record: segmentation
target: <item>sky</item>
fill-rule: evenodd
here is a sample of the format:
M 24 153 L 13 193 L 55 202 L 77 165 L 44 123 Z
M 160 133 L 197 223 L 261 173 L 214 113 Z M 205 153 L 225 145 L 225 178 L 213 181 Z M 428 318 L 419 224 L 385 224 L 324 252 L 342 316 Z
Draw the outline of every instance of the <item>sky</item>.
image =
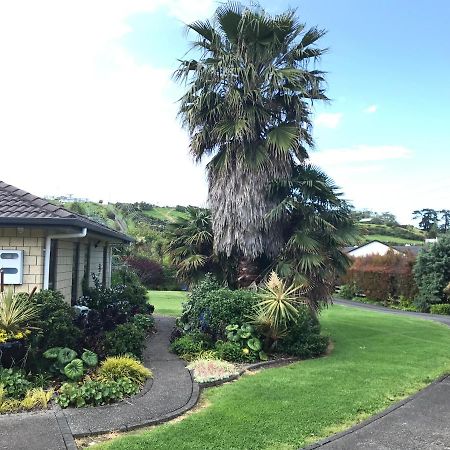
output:
M 106 201 L 145 201 L 161 205 L 206 205 L 207 189 L 204 167 L 193 163 L 189 155 L 189 139 L 177 116 L 177 101 L 183 89 L 174 83 L 171 75 L 190 46 L 184 24 L 211 16 L 218 3 L 209 0 L 17 0 L 0 3 L 0 179 L 39 195 L 68 195 Z M 301 22 L 329 30 L 321 45 L 330 49 L 317 66 L 327 73 L 329 103 L 314 105 L 314 130 L 315 148 L 310 153 L 312 162 L 323 168 L 341 188 L 344 195 L 356 208 L 393 212 L 402 223 L 412 222 L 411 211 L 427 207 L 438 209 L 450 209 L 450 100 L 449 1 L 389 0 L 328 0 L 280 1 L 261 0 L 261 5 L 271 14 L 295 7 Z

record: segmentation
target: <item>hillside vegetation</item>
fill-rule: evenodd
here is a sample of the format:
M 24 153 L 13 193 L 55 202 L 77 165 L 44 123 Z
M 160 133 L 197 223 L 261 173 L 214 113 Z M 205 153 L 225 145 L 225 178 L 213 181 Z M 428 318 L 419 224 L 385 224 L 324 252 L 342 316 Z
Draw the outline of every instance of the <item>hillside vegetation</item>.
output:
M 363 242 L 368 242 L 374 240 L 378 240 L 378 241 L 393 245 L 404 245 L 408 244 L 413 245 L 420 245 L 424 243 L 425 237 L 425 233 L 422 231 L 410 225 L 403 226 L 401 225 L 394 225 L 363 223 L 358 223 L 358 227 L 360 231 Z

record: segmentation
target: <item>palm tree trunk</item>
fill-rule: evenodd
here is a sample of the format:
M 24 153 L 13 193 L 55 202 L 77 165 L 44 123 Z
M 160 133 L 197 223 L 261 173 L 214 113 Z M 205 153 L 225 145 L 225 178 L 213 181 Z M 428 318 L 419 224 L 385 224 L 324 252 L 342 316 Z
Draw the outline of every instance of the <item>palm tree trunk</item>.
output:
M 245 288 L 249 287 L 252 283 L 256 282 L 260 274 L 258 264 L 253 260 L 249 258 L 241 258 L 238 265 L 238 271 L 237 280 L 239 288 Z

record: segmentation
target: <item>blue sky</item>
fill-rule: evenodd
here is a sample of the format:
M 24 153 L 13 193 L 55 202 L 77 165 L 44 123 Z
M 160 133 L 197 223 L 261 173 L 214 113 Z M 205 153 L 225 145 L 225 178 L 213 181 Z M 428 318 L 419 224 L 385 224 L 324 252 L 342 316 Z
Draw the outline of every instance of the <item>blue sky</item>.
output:
M 0 134 L 0 146 L 11 149 L 5 164 L 21 151 L 30 163 L 23 171 L 0 173 L 0 178 L 40 194 L 65 194 L 116 201 L 145 200 L 160 204 L 205 204 L 206 186 L 202 167 L 195 167 L 188 156 L 188 139 L 176 118 L 176 100 L 182 91 L 171 80 L 171 73 L 188 48 L 183 22 L 209 17 L 217 4 L 211 0 L 129 0 L 99 0 L 94 3 L 83 0 L 69 6 L 55 0 L 44 0 L 37 5 L 29 0 L 30 20 L 24 20 L 20 5 L 0 4 L 0 51 L 5 69 L 0 75 L 0 118 L 6 131 Z M 416 0 L 306 0 L 301 2 L 262 1 L 261 5 L 274 14 L 292 6 L 297 9 L 301 22 L 329 30 L 321 44 L 329 49 L 319 67 L 327 72 L 329 105 L 316 104 L 314 134 L 316 146 L 310 157 L 331 175 L 356 207 L 396 213 L 401 222 L 411 222 L 411 210 L 425 207 L 450 208 L 449 192 L 450 142 L 449 124 L 450 84 L 449 19 L 450 2 L 443 0 L 424 2 Z M 37 176 L 59 163 L 62 154 L 73 162 L 73 171 L 52 170 L 52 177 Z

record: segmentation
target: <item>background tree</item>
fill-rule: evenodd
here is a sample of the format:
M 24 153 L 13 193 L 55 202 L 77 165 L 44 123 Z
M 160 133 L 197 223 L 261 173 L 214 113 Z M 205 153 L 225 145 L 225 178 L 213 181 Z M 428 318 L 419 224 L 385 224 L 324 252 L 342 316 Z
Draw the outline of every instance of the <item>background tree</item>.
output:
M 174 76 L 188 85 L 180 103 L 180 115 L 191 136 L 190 151 L 197 161 L 208 158 L 209 203 L 211 210 L 215 252 L 239 261 L 241 284 L 248 284 L 256 275 L 258 258 L 275 256 L 283 245 L 280 224 L 273 220 L 269 222 L 266 217 L 275 205 L 269 195 L 269 187 L 275 179 L 290 179 L 294 165 L 308 156 L 307 147 L 312 146 L 310 104 L 315 100 L 325 100 L 323 72 L 309 68 L 326 50 L 315 47 L 317 42 L 325 32 L 316 28 L 307 30 L 292 11 L 271 17 L 258 7 L 244 7 L 233 2 L 217 8 L 213 21 L 199 21 L 189 25 L 187 29 L 197 36 L 192 48 L 199 53 L 199 59 L 184 59 Z
M 425 209 L 413 211 L 413 219 L 420 219 L 419 226 L 423 231 L 430 232 L 433 228 L 437 228 L 439 220 L 438 217 L 438 213 L 433 209 L 429 208 L 425 208 Z
M 440 229 L 443 233 L 447 233 L 450 229 L 450 210 L 449 210 L 444 209 L 439 211 L 440 215 L 440 219 L 442 222 Z

